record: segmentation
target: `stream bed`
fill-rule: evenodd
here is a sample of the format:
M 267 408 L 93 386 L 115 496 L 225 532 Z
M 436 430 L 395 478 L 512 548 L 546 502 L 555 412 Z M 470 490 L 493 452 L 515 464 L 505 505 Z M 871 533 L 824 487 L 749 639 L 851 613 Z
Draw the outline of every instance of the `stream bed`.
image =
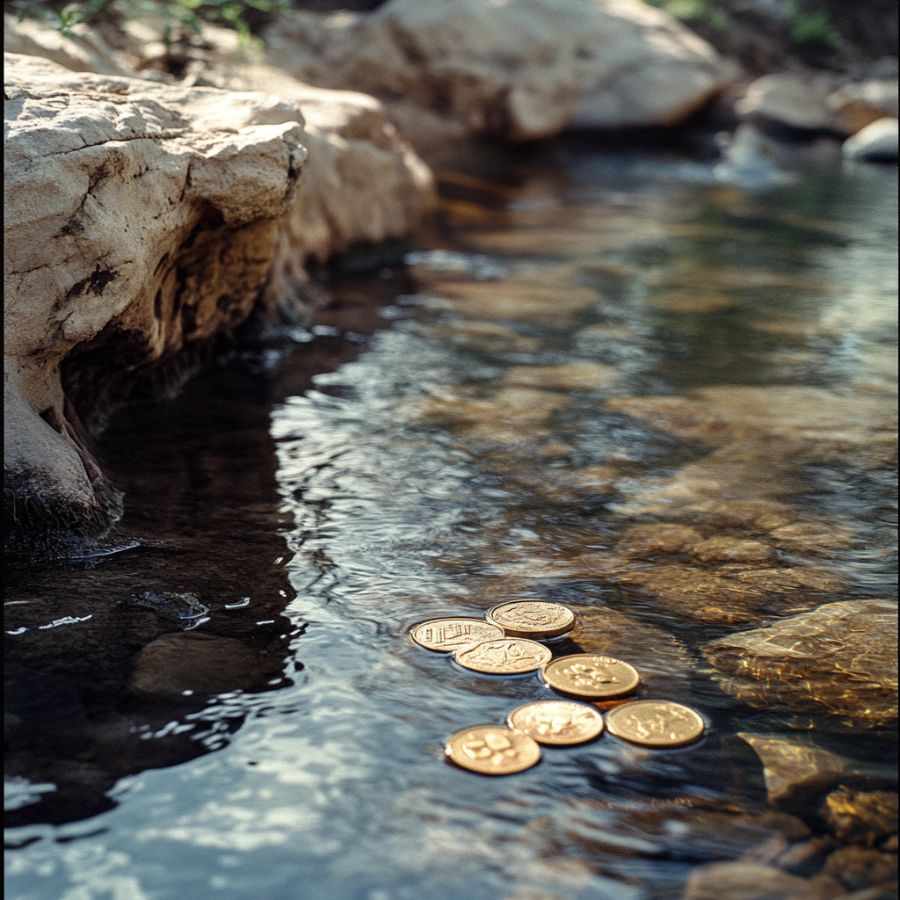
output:
M 771 867 L 827 896 L 896 879 L 896 663 L 886 662 L 896 601 L 897 174 L 874 167 L 808 170 L 789 182 L 754 188 L 717 181 L 710 163 L 677 151 L 607 152 L 569 140 L 485 179 L 444 172 L 440 222 L 400 264 L 373 273 L 333 275 L 324 284 L 334 301 L 309 324 L 230 355 L 167 402 L 142 403 L 114 416 L 97 455 L 127 499 L 107 555 L 14 571 L 5 602 L 7 889 L 14 900 L 185 898 L 381 900 L 681 897 L 689 878 L 698 898 L 705 866 L 735 860 Z M 493 604 L 518 597 L 563 602 L 579 617 L 575 631 L 551 649 L 608 653 L 632 663 L 643 676 L 638 696 L 687 702 L 708 726 L 700 743 L 668 751 L 643 750 L 606 734 L 583 747 L 545 748 L 541 764 L 515 776 L 485 779 L 444 762 L 443 742 L 468 724 L 502 723 L 513 707 L 551 694 L 536 675 L 500 679 L 467 671 L 409 641 L 410 625 L 440 615 L 481 615 Z M 825 646 L 851 675 L 837 681 L 819 664 Z

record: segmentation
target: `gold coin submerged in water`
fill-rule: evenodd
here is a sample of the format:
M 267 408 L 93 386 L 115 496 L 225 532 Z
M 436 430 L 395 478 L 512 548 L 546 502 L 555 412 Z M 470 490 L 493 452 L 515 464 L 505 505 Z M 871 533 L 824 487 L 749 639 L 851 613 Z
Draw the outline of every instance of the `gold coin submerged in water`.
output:
M 679 703 L 667 701 L 642 700 L 625 703 L 607 713 L 607 727 L 611 734 L 634 743 L 651 747 L 675 747 L 693 742 L 701 736 L 705 728 L 704 721 L 696 711 Z
M 486 640 L 505 637 L 502 627 L 480 619 L 463 617 L 443 617 L 415 624 L 410 632 L 411 639 L 421 647 L 437 652 L 453 652 L 467 648 Z
M 490 674 L 521 674 L 537 670 L 553 659 L 551 651 L 539 643 L 519 638 L 505 638 L 485 641 L 455 653 L 454 658 L 461 666 L 474 671 Z
M 604 727 L 603 718 L 600 712 L 585 704 L 569 701 L 536 701 L 519 707 L 511 712 L 508 717 L 509 726 L 525 733 L 540 743 L 554 745 L 571 745 L 583 743 L 594 739 L 602 733 Z
M 615 658 L 593 654 L 574 654 L 553 660 L 543 668 L 542 675 L 547 684 L 562 693 L 584 698 L 599 699 L 619 696 L 634 690 L 640 682 L 640 677 L 636 669 L 628 663 Z
M 536 764 L 542 758 L 539 744 L 526 734 L 502 726 L 485 725 L 470 727 L 454 734 L 445 745 L 445 755 L 457 765 L 475 772 L 490 775 L 505 775 L 522 771 Z
M 564 634 L 574 626 L 575 616 L 571 609 L 560 604 L 541 601 L 512 601 L 496 605 L 487 611 L 487 620 L 503 628 L 509 636 L 548 638 Z

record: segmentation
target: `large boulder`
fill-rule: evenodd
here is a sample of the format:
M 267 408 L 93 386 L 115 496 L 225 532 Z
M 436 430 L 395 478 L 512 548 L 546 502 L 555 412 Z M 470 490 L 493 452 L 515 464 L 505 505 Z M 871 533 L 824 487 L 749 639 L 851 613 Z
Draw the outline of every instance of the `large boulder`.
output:
M 786 618 L 768 626 L 723 637 L 706 645 L 704 651 L 723 690 L 752 706 L 796 713 L 829 714 L 841 718 L 850 728 L 895 727 L 897 720 L 897 603 L 874 599 L 828 603 L 810 612 Z
M 306 82 L 362 90 L 384 99 L 403 132 L 426 148 L 436 138 L 485 136 L 521 142 L 550 136 L 569 126 L 607 128 L 672 125 L 685 119 L 733 81 L 736 73 L 708 44 L 664 13 L 634 0 L 510 0 L 504 3 L 485 3 L 480 0 L 392 0 L 370 15 L 295 13 L 279 18 L 266 35 L 270 61 Z
M 99 406 L 103 374 L 124 379 L 242 323 L 257 306 L 284 298 L 305 276 L 303 263 L 358 243 L 405 235 L 430 203 L 431 174 L 388 125 L 374 99 L 296 88 L 287 100 L 262 93 L 168 85 L 139 79 L 73 72 L 39 57 L 6 54 L 5 252 L 5 509 L 8 538 L 13 547 L 41 533 L 50 547 L 101 531 L 117 516 L 121 501 L 92 460 L 64 382 Z M 314 111 L 306 131 L 300 102 Z M 312 147 L 319 159 L 318 168 L 306 162 Z

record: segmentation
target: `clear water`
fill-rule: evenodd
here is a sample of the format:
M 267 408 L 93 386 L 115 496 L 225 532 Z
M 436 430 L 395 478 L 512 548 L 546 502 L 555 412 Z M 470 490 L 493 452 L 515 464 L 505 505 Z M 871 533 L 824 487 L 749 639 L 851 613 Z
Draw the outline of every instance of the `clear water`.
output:
M 882 730 L 856 731 L 835 717 L 744 705 L 720 690 L 701 651 L 706 641 L 832 600 L 895 596 L 895 461 L 890 410 L 896 402 L 896 175 L 879 169 L 809 171 L 792 183 L 756 189 L 716 183 L 710 165 L 665 152 L 622 154 L 563 144 L 486 182 L 447 174 L 441 223 L 403 267 L 329 282 L 335 302 L 311 327 L 248 350 L 191 383 L 176 400 L 122 412 L 104 437 L 98 453 L 128 499 L 127 515 L 114 539 L 123 552 L 16 573 L 5 606 L 7 675 L 6 886 L 13 898 L 524 898 L 677 897 L 695 865 L 754 853 L 784 827 L 767 813 L 761 764 L 738 733 L 783 734 L 830 749 L 882 784 L 895 784 L 896 737 Z M 405 630 L 426 616 L 480 613 L 499 600 L 523 595 L 558 600 L 574 607 L 583 625 L 557 652 L 608 646 L 643 672 L 642 695 L 690 702 L 709 723 L 701 744 L 669 752 L 643 751 L 606 736 L 584 747 L 546 750 L 540 766 L 511 778 L 485 779 L 444 764 L 443 741 L 465 725 L 502 721 L 515 705 L 547 695 L 537 677 L 492 680 L 413 647 Z M 634 525 L 685 520 L 684 506 L 708 504 L 690 520 L 705 536 L 748 537 L 727 510 L 745 500 L 764 500 L 795 521 L 841 535 L 827 551 L 758 537 L 773 554 L 764 567 L 811 572 L 817 586 L 771 589 L 723 614 L 706 595 L 659 591 L 653 579 L 675 565 L 715 573 L 722 564 L 660 551 L 623 553 L 625 535 Z M 660 395 L 695 397 L 692 416 L 713 402 L 726 409 L 725 424 L 686 434 L 654 412 L 638 417 L 627 399 Z M 194 594 L 209 612 L 190 621 L 130 599 L 147 591 Z M 746 426 L 746 402 L 722 386 L 753 387 L 753 427 Z

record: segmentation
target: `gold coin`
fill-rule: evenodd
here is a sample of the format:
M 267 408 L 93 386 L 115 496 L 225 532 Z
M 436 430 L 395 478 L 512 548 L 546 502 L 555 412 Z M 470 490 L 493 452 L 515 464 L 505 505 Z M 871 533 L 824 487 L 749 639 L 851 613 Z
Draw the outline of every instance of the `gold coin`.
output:
M 542 676 L 549 686 L 562 693 L 584 698 L 599 699 L 613 697 L 628 693 L 636 688 L 640 682 L 640 677 L 636 669 L 626 662 L 607 656 L 592 654 L 574 654 L 556 659 L 544 666 Z
M 541 758 L 540 746 L 528 735 L 502 726 L 482 725 L 472 727 L 456 733 L 448 741 L 445 747 L 445 754 L 455 764 L 475 772 L 490 775 L 505 775 L 522 771 L 536 764 Z
M 622 704 L 607 714 L 607 725 L 610 733 L 633 743 L 651 747 L 675 747 L 693 742 L 701 736 L 705 727 L 703 719 L 695 710 L 678 703 L 666 701 L 642 700 Z
M 468 669 L 489 674 L 520 674 L 537 670 L 553 659 L 550 650 L 536 642 L 519 638 L 503 638 L 485 641 L 455 653 L 454 658 L 462 666 Z
M 528 703 L 512 711 L 507 720 L 510 727 L 522 731 L 540 743 L 551 745 L 574 745 L 592 740 L 601 734 L 604 728 L 603 717 L 596 709 L 585 704 L 569 701 L 554 701 L 550 700 Z
M 415 624 L 410 632 L 411 639 L 423 648 L 438 652 L 452 652 L 470 647 L 485 640 L 505 637 L 501 627 L 480 619 L 461 617 L 444 617 Z
M 541 601 L 512 601 L 496 605 L 487 611 L 486 620 L 503 628 L 509 636 L 540 638 L 549 638 L 563 634 L 573 628 L 575 616 L 572 610 L 560 604 Z

